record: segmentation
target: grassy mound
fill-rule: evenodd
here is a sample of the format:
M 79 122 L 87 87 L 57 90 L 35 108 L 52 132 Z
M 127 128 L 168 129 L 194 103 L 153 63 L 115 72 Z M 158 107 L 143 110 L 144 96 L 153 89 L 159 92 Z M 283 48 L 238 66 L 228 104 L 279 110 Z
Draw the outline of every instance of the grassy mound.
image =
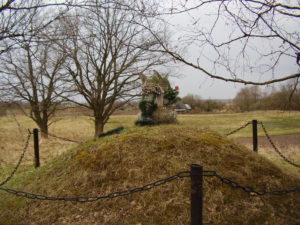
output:
M 219 173 L 243 185 L 252 186 L 257 189 L 266 189 L 271 190 L 300 186 L 300 180 L 287 174 L 264 158 L 250 151 L 211 131 L 176 125 L 165 125 L 146 128 L 140 127 L 127 129 L 120 134 L 93 140 L 81 145 L 58 157 L 43 167 L 33 172 L 29 171 L 18 176 L 6 186 L 12 188 L 52 196 L 70 197 L 75 196 L 96 196 L 143 185 L 174 174 L 183 170 L 189 170 L 190 164 L 194 163 L 203 165 L 205 170 L 215 170 Z M 29 200 L 0 192 L 0 224 L 41 225 L 55 224 L 90 225 L 94 224 L 109 225 L 186 225 L 190 223 L 190 178 L 183 178 L 154 189 L 124 197 L 87 203 L 56 201 Z M 205 177 L 205 192 L 204 212 L 205 224 L 216 225 L 261 225 L 265 224 L 274 225 L 295 225 L 300 222 L 300 202 L 299 193 L 289 194 L 278 196 L 254 196 L 240 190 L 234 189 L 212 177 Z

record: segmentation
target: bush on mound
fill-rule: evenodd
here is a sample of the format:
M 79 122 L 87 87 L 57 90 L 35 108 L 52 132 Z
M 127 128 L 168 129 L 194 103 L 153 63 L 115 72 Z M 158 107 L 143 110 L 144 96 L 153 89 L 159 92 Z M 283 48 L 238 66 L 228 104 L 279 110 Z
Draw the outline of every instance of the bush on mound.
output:
M 174 174 L 183 170 L 189 170 L 190 164 L 194 163 L 203 165 L 205 170 L 215 170 L 219 173 L 243 185 L 252 186 L 256 189 L 265 189 L 272 190 L 300 186 L 300 180 L 285 173 L 266 159 L 239 145 L 215 133 L 206 130 L 174 125 L 164 125 L 146 128 L 138 127 L 126 130 L 120 134 L 97 139 L 81 145 L 56 159 L 26 177 L 17 176 L 18 186 L 14 183 L 13 188 L 51 196 L 96 196 L 143 185 Z M 190 178 L 183 178 L 147 191 L 123 197 L 86 203 L 51 201 L 27 200 L 7 194 L 0 193 L 0 224 L 44 224 L 55 224 L 90 225 L 94 224 L 109 225 L 186 225 L 190 223 Z M 205 177 L 204 188 L 204 224 L 217 225 L 268 225 L 293 225 L 300 222 L 300 202 L 299 193 L 280 195 L 253 196 L 238 189 L 234 189 L 212 177 Z

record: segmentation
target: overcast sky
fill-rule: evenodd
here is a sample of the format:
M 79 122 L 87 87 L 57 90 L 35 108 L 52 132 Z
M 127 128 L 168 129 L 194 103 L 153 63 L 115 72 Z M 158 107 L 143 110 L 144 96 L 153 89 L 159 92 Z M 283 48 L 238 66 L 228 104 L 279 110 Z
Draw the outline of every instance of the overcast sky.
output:
M 204 99 L 230 99 L 234 98 L 239 90 L 245 86 L 244 84 L 232 83 L 210 78 L 198 70 L 192 68 L 178 63 L 178 67 L 174 69 L 175 73 L 182 75 L 178 78 L 171 78 L 171 83 L 174 85 L 178 85 L 180 89 L 180 96 L 182 97 L 188 94 L 194 94 L 199 96 Z M 182 39 L 178 39 L 178 37 L 185 34 L 186 27 L 191 27 L 190 23 L 193 23 L 192 17 L 201 17 L 200 21 L 201 25 L 205 24 L 210 25 L 213 20 L 211 14 L 213 14 L 216 9 L 207 7 L 201 11 L 195 11 L 183 14 L 178 14 L 174 16 L 166 16 L 165 18 L 170 24 L 170 28 L 175 34 L 172 33 L 173 41 L 178 41 L 179 46 Z M 204 58 L 213 53 L 208 49 L 202 49 L 192 44 L 184 53 L 185 57 L 189 58 L 189 60 L 195 63 L 195 61 L 202 53 L 201 65 L 210 70 L 213 65 L 209 62 Z M 281 75 L 291 75 L 297 73 L 299 69 L 294 61 L 287 57 L 288 58 L 283 58 L 282 63 L 276 68 L 275 75 L 279 77 Z M 241 78 L 254 81 L 265 81 L 272 78 L 273 74 L 270 72 L 261 76 L 259 72 L 254 72 L 252 75 L 245 72 Z M 289 21 L 283 23 L 283 25 L 296 32 L 300 30 L 300 25 L 299 20 L 294 23 Z M 230 29 L 230 26 L 228 27 L 223 26 L 216 30 L 216 37 L 222 39 L 226 34 L 226 29 Z M 254 44 L 259 48 L 267 48 L 266 43 L 258 42 Z M 258 60 L 256 56 L 253 55 L 253 61 Z M 218 74 L 220 76 L 223 70 L 219 70 Z M 228 21 L 224 21 L 225 24 Z M 278 87 L 278 84 L 274 85 Z M 270 87 L 264 87 L 269 89 Z

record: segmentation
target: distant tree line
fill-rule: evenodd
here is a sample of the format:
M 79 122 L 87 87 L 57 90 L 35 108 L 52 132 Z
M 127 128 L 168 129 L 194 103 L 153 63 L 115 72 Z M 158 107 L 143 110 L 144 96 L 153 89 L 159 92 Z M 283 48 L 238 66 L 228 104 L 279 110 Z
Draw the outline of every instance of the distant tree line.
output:
M 296 110 L 300 110 L 300 88 L 298 84 L 298 79 L 296 79 L 271 90 L 272 91 L 265 91 L 262 87 L 258 86 L 254 86 L 242 88 L 236 95 L 232 101 L 210 100 L 212 99 L 204 100 L 199 96 L 190 94 L 182 98 L 182 104 L 186 104 L 191 105 L 192 111 L 201 113 L 204 112 L 242 112 L 258 110 L 290 110 L 288 111 Z
M 300 89 L 298 84 L 298 80 L 293 81 L 295 82 L 290 82 L 282 85 L 278 88 L 273 88 L 272 92 L 264 92 L 261 88 L 257 86 L 247 87 L 240 90 L 237 94 L 233 101 L 234 106 L 237 111 L 241 111 L 264 110 L 300 110 Z
M 204 100 L 199 96 L 190 94 L 182 98 L 182 103 L 184 104 L 188 104 L 192 109 L 192 111 L 197 112 L 219 112 L 223 110 L 225 106 L 225 102 L 220 101 L 216 100 L 206 99 L 208 100 Z
M 75 104 L 91 112 L 94 121 L 95 137 L 102 133 L 105 125 L 111 115 L 138 96 L 140 87 L 139 74 L 149 72 L 157 67 L 171 61 L 194 68 L 200 75 L 230 82 L 257 85 L 266 85 L 299 77 L 300 54 L 298 22 L 300 8 L 296 1 L 288 1 L 278 4 L 273 1 L 260 0 L 252 1 L 230 1 L 208 0 L 195 1 L 175 0 L 168 2 L 153 0 L 112 0 L 100 0 L 96 1 L 82 0 L 48 1 L 44 0 L 3 0 L 0 4 L 0 102 L 17 103 L 20 110 L 34 121 L 46 137 L 56 111 L 67 103 Z M 297 85 L 284 87 L 278 92 L 267 95 L 259 95 L 259 88 L 245 89 L 235 100 L 236 107 L 242 111 L 261 109 L 267 105 L 271 108 L 290 110 L 299 108 Z M 213 100 L 203 100 L 194 96 L 187 96 L 184 101 L 193 101 L 192 107 L 203 112 L 221 111 L 225 103 Z M 167 29 L 170 25 L 165 16 L 179 14 L 190 16 L 191 25 L 179 30 L 182 34 Z M 287 60 L 296 73 L 290 74 L 273 74 L 272 79 L 259 82 L 255 74 L 266 74 L 275 70 Z M 214 53 L 209 56 L 200 55 L 194 60 L 183 53 L 197 46 L 200 54 L 207 50 Z M 200 22 L 207 13 L 210 14 L 210 24 Z M 253 74 L 253 79 L 248 80 L 241 79 L 244 74 Z M 215 14 L 209 13 L 211 7 L 219 8 Z M 251 100 L 237 100 L 243 95 Z M 223 31 L 222 38 L 214 31 Z M 261 44 L 271 46 L 270 48 L 260 48 Z M 172 41 L 171 35 L 181 42 Z M 236 54 L 233 49 L 240 49 Z M 228 73 L 223 75 L 224 68 Z M 212 66 L 206 66 L 207 61 Z M 288 22 L 292 26 L 285 26 Z

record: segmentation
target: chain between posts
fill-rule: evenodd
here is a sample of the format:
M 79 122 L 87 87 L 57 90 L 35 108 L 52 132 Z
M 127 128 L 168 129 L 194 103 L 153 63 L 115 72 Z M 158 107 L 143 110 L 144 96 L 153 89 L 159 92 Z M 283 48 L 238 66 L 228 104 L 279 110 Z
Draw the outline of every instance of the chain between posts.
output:
M 261 124 L 263 130 L 268 140 L 274 149 L 279 155 L 281 157 L 288 163 L 296 167 L 300 168 L 300 165 L 295 163 L 290 160 L 284 155 L 283 154 L 276 146 L 272 140 L 266 129 L 264 124 L 262 123 L 264 122 L 259 122 L 259 124 Z
M 228 136 L 233 134 L 245 128 L 249 125 L 251 124 L 251 122 L 247 122 L 247 123 L 240 127 L 224 135 Z
M 62 201 L 85 202 L 93 202 L 102 199 L 111 199 L 124 196 L 127 196 L 135 193 L 149 190 L 173 181 L 179 178 L 184 178 L 191 177 L 191 171 L 181 171 L 174 175 L 163 179 L 160 179 L 154 182 L 147 184 L 143 186 L 132 188 L 126 190 L 120 191 L 112 192 L 108 194 L 100 196 L 86 196 L 64 197 L 51 197 L 43 195 L 30 193 L 29 192 L 21 191 L 0 187 L 0 190 L 17 196 L 26 198 L 31 199 L 43 200 L 58 201 Z M 300 192 L 300 187 L 291 188 L 291 189 L 274 190 L 268 191 L 270 190 L 256 190 L 252 187 L 246 186 L 241 185 L 234 181 L 219 174 L 215 171 L 209 170 L 203 170 L 202 176 L 214 177 L 218 178 L 222 182 L 231 186 L 231 187 L 240 189 L 244 191 L 253 195 L 261 195 L 270 194 L 277 195 L 291 193 L 296 192 Z
M 252 187 L 248 186 L 245 186 L 241 185 L 234 181 L 230 179 L 216 173 L 213 176 L 217 177 L 220 181 L 231 186 L 231 187 L 241 189 L 244 191 L 253 195 L 262 195 L 269 194 L 278 195 L 290 193 L 296 192 L 300 192 L 300 187 L 291 188 L 291 189 L 272 190 L 256 190 Z
M 40 132 L 48 135 L 55 138 L 65 141 L 76 143 L 82 143 L 84 142 L 74 140 L 67 138 L 58 136 L 48 132 L 49 133 L 45 133 L 41 131 Z
M 179 178 L 183 178 L 190 177 L 190 171 L 182 171 L 172 176 L 162 179 L 160 179 L 154 182 L 147 184 L 143 186 L 129 189 L 121 191 L 112 192 L 106 195 L 98 196 L 87 196 L 65 197 L 51 197 L 43 195 L 35 194 L 27 192 L 21 191 L 5 188 L 0 187 L 0 190 L 7 192 L 11 194 L 15 194 L 17 196 L 26 198 L 31 199 L 43 200 L 60 201 L 86 202 L 93 202 L 102 199 L 111 199 L 123 196 L 127 196 L 132 194 L 138 192 L 146 191 L 165 184 L 169 182 L 173 181 Z
M 0 183 L 0 186 L 2 186 L 8 182 L 14 175 L 15 173 L 18 169 L 23 159 L 28 148 L 30 138 L 32 134 L 30 131 L 28 131 L 28 135 L 26 140 L 25 145 L 23 149 L 22 153 L 17 164 L 16 165 L 14 169 L 11 173 L 5 180 Z
M 120 127 L 113 129 L 99 135 L 98 137 L 102 137 L 107 136 L 114 134 L 120 133 L 124 128 L 125 127 Z M 74 140 L 67 138 L 58 136 L 48 132 L 48 133 L 44 133 L 46 134 L 52 137 L 66 141 L 77 143 L 82 143 L 84 142 Z M 43 133 L 45 132 L 39 131 L 42 133 Z

